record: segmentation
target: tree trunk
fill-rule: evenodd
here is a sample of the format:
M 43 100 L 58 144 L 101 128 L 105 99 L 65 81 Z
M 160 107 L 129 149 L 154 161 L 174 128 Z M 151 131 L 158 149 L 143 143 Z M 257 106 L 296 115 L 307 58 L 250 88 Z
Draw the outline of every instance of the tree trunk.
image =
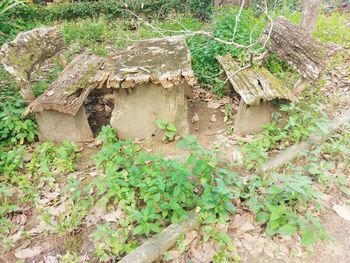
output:
M 323 0 L 303 0 L 302 15 L 301 22 L 300 26 L 310 34 L 313 32 L 320 9 L 322 1 Z

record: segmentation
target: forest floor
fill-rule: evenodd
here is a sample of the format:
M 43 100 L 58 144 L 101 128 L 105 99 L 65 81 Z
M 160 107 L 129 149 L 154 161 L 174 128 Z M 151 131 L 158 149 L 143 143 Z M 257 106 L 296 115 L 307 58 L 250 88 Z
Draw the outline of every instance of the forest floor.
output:
M 47 193 L 44 186 L 39 194 L 40 198 L 36 209 L 25 208 L 19 212 L 13 214 L 11 221 L 16 223 L 16 228 L 11 230 L 12 236 L 16 241 L 16 247 L 3 255 L 3 262 L 15 262 L 19 259 L 14 255 L 26 258 L 26 262 L 59 262 L 59 255 L 63 255 L 69 251 L 76 256 L 76 262 L 87 262 L 94 258 L 94 245 L 90 237 L 95 225 L 99 222 L 112 222 L 118 218 L 114 213 L 104 213 L 95 208 L 90 211 L 84 218 L 80 228 L 68 234 L 48 234 L 53 228 L 42 221 L 42 211 L 46 209 L 51 215 L 58 216 L 68 207 L 69 198 L 60 192 L 72 178 L 86 185 L 96 177 L 101 176 L 100 172 L 91 161 L 101 148 L 99 141 L 77 145 L 82 156 L 75 171 L 58 180 L 56 188 Z M 255 222 L 253 213 L 237 206 L 237 213 L 231 216 L 229 221 L 224 224 L 216 224 L 215 228 L 219 231 L 224 231 L 229 234 L 236 249 L 235 254 L 238 260 L 245 262 L 326 262 L 334 261 L 347 263 L 350 256 L 350 222 L 337 215 L 333 209 L 333 205 L 349 202 L 348 195 L 344 195 L 336 186 L 329 188 L 315 182 L 315 187 L 325 194 L 322 199 L 324 210 L 318 214 L 325 229 L 331 236 L 332 240 L 318 242 L 315 246 L 306 248 L 302 246 L 299 236 L 287 237 L 280 236 L 270 237 L 266 235 L 263 227 Z M 230 97 L 218 98 L 210 92 L 197 87 L 194 93 L 194 97 L 189 100 L 189 121 L 191 125 L 191 133 L 195 134 L 199 143 L 207 149 L 216 149 L 221 158 L 231 162 L 235 162 L 243 157 L 239 144 L 240 137 L 230 134 L 229 129 L 233 122 L 224 122 L 226 104 L 233 104 L 233 109 L 237 109 L 239 103 Z M 214 240 L 205 241 L 204 228 L 186 233 L 178 243 L 176 247 L 167 252 L 161 262 L 210 262 L 220 249 Z M 350 67 L 349 60 L 344 60 L 347 62 L 326 73 L 326 83 L 321 90 L 328 100 L 327 111 L 335 118 L 339 111 L 350 107 L 348 97 L 350 93 L 348 71 Z M 137 141 L 137 144 L 144 150 L 151 153 L 159 153 L 167 158 L 174 159 L 183 157 L 184 152 L 176 147 L 176 142 Z M 350 165 L 341 158 L 328 173 L 339 173 L 347 177 L 346 186 L 350 183 L 348 176 Z M 293 168 L 307 165 L 307 155 L 292 163 Z M 28 239 L 23 237 L 24 232 L 34 237 Z M 254 136 L 245 136 L 245 140 L 253 140 Z M 328 159 L 321 154 L 320 159 Z M 31 159 L 29 155 L 27 162 Z
M 188 98 L 190 130 L 199 144 L 225 163 L 234 164 L 230 168 L 244 183 L 246 188 L 252 187 L 252 192 L 258 192 L 256 196 L 241 195 L 229 201 L 235 206 L 236 212 L 230 214 L 227 220 L 204 224 L 198 229 L 193 230 L 180 237 L 175 246 L 163 255 L 159 262 L 255 262 L 350 262 L 350 222 L 334 211 L 334 205 L 342 205 L 345 214 L 350 201 L 350 129 L 346 126 L 330 137 L 325 143 L 303 154 L 297 159 L 271 174 L 259 175 L 257 171 L 261 158 L 265 161 L 299 140 L 308 138 L 298 133 L 310 134 L 308 128 L 315 124 L 310 122 L 325 114 L 329 120 L 337 118 L 342 110 L 350 108 L 350 56 L 346 48 L 331 62 L 321 80 L 310 87 L 299 103 L 300 107 L 291 110 L 291 117 L 287 125 L 292 128 L 280 128 L 276 134 L 264 131 L 255 135 L 237 136 L 232 134 L 232 126 L 238 107 L 238 98 L 231 96 L 220 97 L 201 87 L 195 87 L 192 98 Z M 4 170 L 4 184 L 0 186 L 1 199 L 0 210 L 0 236 L 3 240 L 0 246 L 0 262 L 42 262 L 46 263 L 113 262 L 129 252 L 148 238 L 147 234 L 133 235 L 134 220 L 123 229 L 128 213 L 118 202 L 110 202 L 103 206 L 98 202 L 107 196 L 99 195 L 102 186 L 97 184 L 89 188 L 91 183 L 110 179 L 107 171 L 95 164 L 104 148 L 102 141 L 96 140 L 75 145 L 72 151 L 70 144 L 58 145 L 35 142 L 19 148 L 15 147 L 10 151 L 8 159 L 1 159 Z M 263 201 L 273 203 L 275 198 L 263 200 L 263 196 L 274 186 L 280 183 L 279 179 L 270 182 L 268 178 L 255 188 L 250 183 L 253 176 L 287 178 L 289 174 L 295 174 L 297 179 L 310 178 L 310 188 L 304 188 L 321 194 L 315 199 L 305 201 L 310 196 L 303 193 L 295 197 L 293 192 L 282 198 L 288 198 L 286 207 L 292 207 L 291 217 L 297 221 L 309 212 L 320 221 L 324 228 L 315 230 L 311 237 L 321 236 L 305 246 L 301 223 L 300 232 L 289 235 L 267 234 L 267 222 L 257 223 L 257 214 L 247 203 L 261 197 Z M 192 152 L 177 148 L 179 137 L 174 142 L 137 140 L 133 142 L 139 152 L 145 152 L 151 155 L 161 155 L 163 159 L 181 162 L 190 156 Z M 263 141 L 275 142 L 277 136 L 282 136 L 272 147 L 258 144 Z M 0 85 L 7 86 L 12 82 L 7 74 L 1 81 Z M 49 65 L 46 71 L 56 71 L 55 65 Z M 14 194 L 7 189 L 8 185 L 15 188 Z M 163 218 L 162 227 L 170 223 Z M 219 172 L 223 163 L 214 168 Z M 122 230 L 121 237 L 114 234 Z M 21 155 L 21 164 L 16 158 Z M 75 48 L 72 44 L 67 52 Z M 318 106 L 315 112 L 311 106 Z M 95 198 L 91 203 L 89 197 Z M 120 243 L 118 238 L 124 238 Z

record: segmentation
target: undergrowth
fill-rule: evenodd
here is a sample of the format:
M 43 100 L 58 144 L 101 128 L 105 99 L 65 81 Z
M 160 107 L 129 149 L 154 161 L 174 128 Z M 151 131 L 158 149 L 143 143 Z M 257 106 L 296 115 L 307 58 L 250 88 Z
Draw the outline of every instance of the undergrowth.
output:
M 138 235 L 149 235 L 158 232 L 172 222 L 178 222 L 186 217 L 189 211 L 194 210 L 199 211 L 199 217 L 204 225 L 208 225 L 219 222 L 224 223 L 229 219 L 229 215 L 235 213 L 236 208 L 232 201 L 239 197 L 242 201 L 242 205 L 255 214 L 257 223 L 265 225 L 267 234 L 272 236 L 278 234 L 291 236 L 297 234 L 301 235 L 303 245 L 313 244 L 318 237 L 323 239 L 328 237 L 317 218 L 313 216 L 310 206 L 320 208 L 317 199 L 320 195 L 313 187 L 312 181 L 309 177 L 298 174 L 284 174 L 256 175 L 246 181 L 216 156 L 215 152 L 206 150 L 200 147 L 193 136 L 185 138 L 179 142 L 179 146 L 188 149 L 190 153 L 189 157 L 181 160 L 170 160 L 163 157 L 147 153 L 139 149 L 138 145 L 125 141 L 118 141 L 112 128 L 104 127 L 98 138 L 104 142 L 102 149 L 96 157 L 97 165 L 103 169 L 105 176 L 98 179 L 93 183 L 99 206 L 106 207 L 122 207 L 126 214 L 126 218 L 120 221 L 120 226 L 103 225 L 97 227 L 97 233 L 93 236 L 98 244 L 96 254 L 105 259 L 124 254 L 135 246 L 134 241 Z M 112 232 L 116 227 L 121 230 L 115 235 L 111 236 L 109 241 L 104 242 L 100 236 L 102 231 Z M 228 246 L 229 242 L 223 242 L 226 237 L 222 236 L 218 239 Z M 119 240 L 118 247 L 114 248 L 114 240 Z M 131 232 L 135 238 L 126 238 Z
M 65 173 L 74 171 L 75 167 L 75 161 L 78 157 L 76 146 L 66 141 L 61 145 L 55 145 L 50 142 L 46 142 L 37 146 L 31 154 L 25 146 L 12 147 L 12 149 L 7 151 L 0 151 L 0 238 L 7 249 L 13 245 L 12 240 L 7 237 L 13 224 L 7 216 L 13 212 L 20 211 L 21 207 L 27 207 L 33 205 L 38 201 L 42 185 L 46 184 L 49 188 L 54 185 L 58 177 Z
M 243 140 L 241 142 L 242 149 L 245 156 L 245 164 L 247 170 L 256 169 L 266 161 L 269 155 L 272 150 L 282 150 L 291 145 L 299 142 L 307 138 L 312 132 L 319 131 L 324 131 L 324 125 L 328 122 L 328 117 L 322 106 L 322 96 L 318 88 L 314 88 L 304 92 L 304 99 L 303 99 L 297 103 L 285 104 L 280 104 L 281 113 L 277 113 L 273 114 L 273 120 L 271 123 L 264 125 L 263 130 L 254 140 L 247 142 Z

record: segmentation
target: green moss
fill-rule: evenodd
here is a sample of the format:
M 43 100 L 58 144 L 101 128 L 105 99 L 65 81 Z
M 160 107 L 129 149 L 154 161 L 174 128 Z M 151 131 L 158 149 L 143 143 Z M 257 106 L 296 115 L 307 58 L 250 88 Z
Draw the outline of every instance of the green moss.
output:
M 63 244 L 63 249 L 65 253 L 68 252 L 75 253 L 73 252 L 79 253 L 80 247 L 81 247 L 83 243 L 83 239 L 82 234 L 78 234 L 73 236 L 69 235 L 65 236 Z
M 97 70 L 98 69 L 98 65 L 93 64 L 89 64 L 88 67 L 87 71 L 85 73 L 78 83 L 71 85 L 66 91 L 69 95 L 73 94 L 79 90 L 82 89 L 86 88 L 91 78 Z

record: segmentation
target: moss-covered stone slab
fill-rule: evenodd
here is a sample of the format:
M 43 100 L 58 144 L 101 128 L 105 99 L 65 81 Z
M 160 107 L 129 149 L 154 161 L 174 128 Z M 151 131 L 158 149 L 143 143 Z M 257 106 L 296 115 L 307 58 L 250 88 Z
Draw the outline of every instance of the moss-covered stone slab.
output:
M 18 79 L 23 81 L 27 81 L 34 69 L 44 61 L 62 51 L 64 47 L 64 42 L 63 37 L 58 28 L 52 27 L 49 28 L 43 27 L 42 28 L 38 28 L 18 34 L 16 38 L 12 41 L 3 45 L 0 51 L 0 59 L 7 71 Z
M 240 65 L 231 57 L 232 56 L 228 54 L 224 56 L 218 56 L 217 58 L 219 62 L 224 70 L 228 79 L 237 93 L 241 96 L 242 100 L 248 105 L 259 105 L 261 101 L 267 102 L 276 99 L 295 101 L 296 98 L 289 89 L 285 86 L 272 74 L 267 70 L 263 68 L 255 68 L 251 67 L 244 69 L 240 70 Z
M 266 46 L 269 51 L 275 53 L 279 59 L 287 62 L 294 67 L 304 79 L 312 80 L 316 80 L 323 71 L 329 60 L 340 48 L 340 47 L 333 43 L 324 43 L 314 38 L 306 31 L 299 26 L 289 21 L 283 17 L 278 17 L 273 22 L 273 28 Z M 265 36 L 260 40 L 264 43 L 269 34 L 270 29 L 270 25 L 267 25 L 264 31 Z
M 158 84 L 165 88 L 171 88 L 186 82 L 190 85 L 194 85 L 196 81 L 191 65 L 191 60 L 190 53 L 186 45 L 184 37 L 169 37 L 168 38 L 154 39 L 142 41 L 130 47 L 124 51 L 113 57 L 114 67 L 112 72 L 108 79 L 107 86 L 110 88 L 131 88 L 146 83 Z
M 3 45 L 0 51 L 0 60 L 9 73 L 14 76 L 20 89 L 20 93 L 28 106 L 35 98 L 34 92 L 31 87 L 31 75 L 45 60 L 57 55 L 61 64 L 65 63 L 65 60 L 60 53 L 64 47 L 64 43 L 63 36 L 57 28 L 53 27 L 49 28 L 39 28 L 18 34 L 16 38 L 12 41 Z
M 46 110 L 55 110 L 55 111 L 75 116 L 83 105 L 84 101 L 87 97 L 92 89 L 96 88 L 105 83 L 99 83 L 94 80 L 95 75 L 104 61 L 104 59 L 94 55 L 78 55 L 64 70 L 53 83 L 51 83 L 47 90 L 39 97 L 28 106 L 25 112 L 25 116 L 29 113 L 37 113 Z

